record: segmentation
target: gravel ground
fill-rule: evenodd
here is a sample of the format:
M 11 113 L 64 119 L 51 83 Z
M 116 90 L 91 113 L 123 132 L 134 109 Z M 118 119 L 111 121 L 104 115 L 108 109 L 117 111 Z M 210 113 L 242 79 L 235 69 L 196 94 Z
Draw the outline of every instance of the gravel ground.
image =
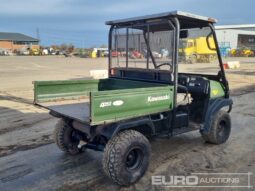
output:
M 120 188 L 106 179 L 99 168 L 101 156 L 98 152 L 91 151 L 74 159 L 66 156 L 58 150 L 52 142 L 52 132 L 57 119 L 50 116 L 46 110 L 33 106 L 33 88 L 32 81 L 39 80 L 57 80 L 85 78 L 89 76 L 89 69 L 107 69 L 107 59 L 95 59 L 52 57 L 13 57 L 0 57 L 0 79 L 1 83 L 0 92 L 0 157 L 0 190 L 16 190 L 20 185 L 20 190 L 40 190 L 49 190 L 53 189 L 68 190 L 116 190 Z M 170 139 L 155 139 L 152 143 L 153 152 L 149 170 L 145 177 L 138 183 L 122 190 L 160 190 L 165 188 L 151 186 L 151 175 L 163 175 L 186 174 L 193 172 L 255 172 L 254 138 L 255 134 L 254 126 L 255 108 L 254 102 L 255 72 L 255 58 L 231 58 L 241 62 L 241 69 L 226 70 L 231 90 L 235 103 L 232 115 L 233 123 L 233 129 L 230 141 L 223 145 L 215 146 L 204 144 L 198 132 L 187 133 Z M 208 71 L 212 67 L 208 64 L 198 64 L 194 65 L 180 65 L 184 71 L 201 70 Z M 32 177 L 33 182 L 29 181 Z

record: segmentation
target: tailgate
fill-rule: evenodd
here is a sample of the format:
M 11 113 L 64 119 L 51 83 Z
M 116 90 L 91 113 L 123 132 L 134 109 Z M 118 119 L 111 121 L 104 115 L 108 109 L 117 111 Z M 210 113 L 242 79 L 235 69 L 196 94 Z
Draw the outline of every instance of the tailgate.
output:
M 98 91 L 98 86 L 99 80 L 64 80 L 60 81 L 37 81 L 33 82 L 34 84 L 34 103 L 37 104 L 45 102 L 49 102 L 56 101 L 64 100 L 77 99 L 84 98 L 88 97 L 90 92 L 93 91 Z
M 61 116 L 65 116 L 69 118 L 77 120 L 90 125 L 90 101 L 89 97 L 91 91 L 98 91 L 98 80 L 65 80 L 61 81 L 34 81 L 34 104 L 35 104 L 48 109 L 53 113 L 51 114 L 56 114 Z

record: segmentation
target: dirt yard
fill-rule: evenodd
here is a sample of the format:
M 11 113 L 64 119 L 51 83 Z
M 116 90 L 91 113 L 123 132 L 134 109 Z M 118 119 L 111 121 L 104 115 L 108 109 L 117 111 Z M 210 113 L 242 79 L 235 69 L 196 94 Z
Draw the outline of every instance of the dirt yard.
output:
M 88 78 L 90 69 L 107 69 L 107 59 L 94 59 L 54 57 L 0 57 L 0 79 L 1 83 L 0 90 L 0 190 L 115 190 L 121 189 L 103 176 L 100 166 L 101 153 L 89 151 L 76 158 L 67 156 L 58 150 L 52 142 L 52 133 L 57 120 L 48 114 L 47 110 L 39 108 L 33 105 L 33 86 L 32 81 L 39 80 L 58 80 Z M 136 184 L 120 190 L 157 190 L 168 189 L 151 185 L 151 175 L 163 175 L 188 174 L 192 172 L 255 172 L 255 105 L 254 99 L 255 95 L 255 58 L 233 58 L 241 62 L 241 68 L 226 70 L 234 102 L 234 108 L 232 113 L 233 127 L 230 140 L 225 144 L 218 146 L 205 144 L 201 138 L 199 132 L 192 132 L 169 139 L 152 139 L 152 157 L 149 169 L 146 175 Z M 210 64 L 199 64 L 197 65 L 181 65 L 182 69 L 189 71 L 196 69 L 209 70 Z M 181 190 L 193 190 L 191 189 L 177 189 Z M 254 185 L 254 174 L 252 180 Z

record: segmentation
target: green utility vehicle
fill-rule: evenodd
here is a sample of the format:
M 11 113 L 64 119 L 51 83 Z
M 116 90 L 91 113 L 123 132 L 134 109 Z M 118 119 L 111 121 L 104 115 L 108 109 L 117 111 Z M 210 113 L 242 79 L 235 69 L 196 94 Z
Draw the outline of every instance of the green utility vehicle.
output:
M 61 119 L 56 126 L 54 135 L 56 143 L 60 149 L 69 154 L 74 155 L 81 153 L 86 149 L 104 151 L 103 160 L 103 167 L 107 176 L 120 185 L 129 185 L 135 182 L 144 175 L 149 164 L 151 148 L 147 137 L 158 136 L 172 136 L 194 130 L 199 130 L 204 140 L 209 143 L 218 144 L 224 143 L 229 137 L 231 129 L 231 122 L 229 114 L 233 103 L 229 96 L 229 89 L 213 24 L 217 21 L 210 18 L 177 11 L 127 19 L 105 22 L 110 26 L 109 35 L 109 77 L 105 79 L 99 79 L 55 81 L 34 81 L 34 103 L 50 110 L 50 114 Z M 215 65 L 211 64 L 209 68 L 201 68 L 206 64 L 188 65 L 182 64 L 179 55 L 179 40 L 186 38 L 196 38 L 200 36 L 206 36 L 207 47 L 217 53 L 218 61 Z M 135 51 L 144 56 L 135 58 L 128 56 Z M 188 71 L 184 72 L 180 71 L 183 66 L 189 66 Z M 216 74 L 211 71 L 213 65 L 217 69 Z M 210 44 L 209 38 L 213 38 L 215 45 Z M 112 57 L 112 52 L 121 52 L 116 56 Z M 193 67 L 199 68 L 198 72 L 194 72 Z

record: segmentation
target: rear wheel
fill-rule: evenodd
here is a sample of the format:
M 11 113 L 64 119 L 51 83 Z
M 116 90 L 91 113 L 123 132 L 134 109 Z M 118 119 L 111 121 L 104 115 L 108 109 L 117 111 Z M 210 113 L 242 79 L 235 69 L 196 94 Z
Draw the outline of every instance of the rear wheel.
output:
M 79 141 L 75 136 L 75 129 L 74 129 L 70 126 L 63 120 L 62 119 L 56 124 L 54 134 L 54 140 L 57 145 L 60 149 L 68 154 L 73 155 L 77 155 L 75 154 L 81 153 L 81 149 L 78 148 L 79 142 Z
M 205 141 L 209 143 L 216 144 L 221 144 L 227 141 L 230 135 L 231 129 L 231 122 L 230 115 L 226 112 L 221 110 L 214 115 L 210 124 L 210 129 L 209 134 L 203 134 L 202 132 L 202 136 Z
M 106 146 L 103 158 L 103 164 L 104 170 L 107 176 L 111 178 L 114 182 L 120 185 L 124 185 L 126 186 L 131 184 L 137 181 L 143 176 L 147 169 L 149 164 L 150 150 L 150 144 L 146 137 L 140 133 L 136 131 L 132 130 L 127 130 L 119 133 L 110 140 L 109 141 Z

